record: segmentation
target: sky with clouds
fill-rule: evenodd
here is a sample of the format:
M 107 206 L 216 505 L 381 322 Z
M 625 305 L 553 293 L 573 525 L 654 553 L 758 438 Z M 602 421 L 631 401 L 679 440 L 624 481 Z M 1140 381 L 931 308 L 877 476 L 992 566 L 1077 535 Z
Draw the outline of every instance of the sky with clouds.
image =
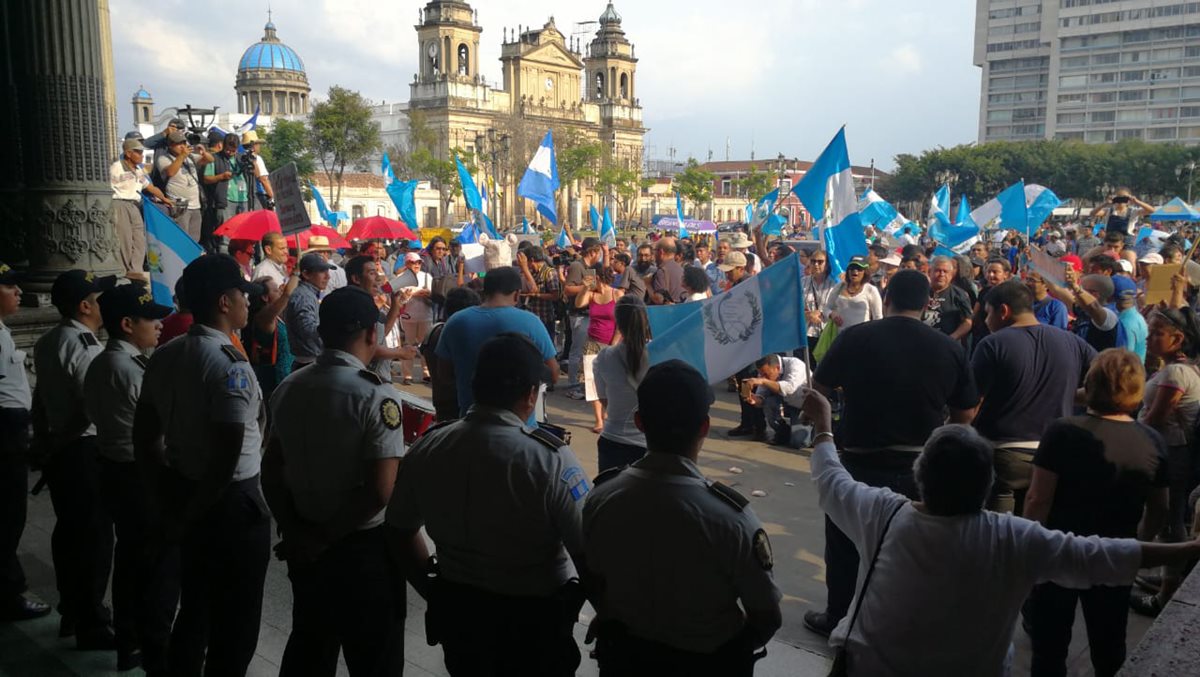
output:
M 687 157 L 725 159 L 727 140 L 731 159 L 774 158 L 779 154 L 812 160 L 844 123 L 853 163 L 891 168 L 895 154 L 975 141 L 977 131 L 980 70 L 971 64 L 975 3 L 964 0 L 764 0 L 743 4 L 720 0 L 619 0 L 615 3 L 638 58 L 638 94 L 645 112 L 647 150 L 652 158 Z M 261 38 L 268 5 L 267 0 L 110 0 L 119 110 L 123 127 L 130 125 L 130 98 L 141 84 L 153 94 L 157 108 L 188 104 L 237 110 L 233 86 L 241 52 Z M 422 2 L 387 0 L 274 0 L 272 10 L 279 37 L 302 57 L 315 98 L 335 84 L 350 88 L 375 101 L 406 101 L 418 57 L 414 28 Z M 576 22 L 595 21 L 605 9 L 604 0 L 478 0 L 474 3 L 482 27 L 481 66 L 484 77 L 497 84 L 501 78 L 499 58 L 502 29 L 543 24 L 552 14 L 560 30 L 570 35 Z

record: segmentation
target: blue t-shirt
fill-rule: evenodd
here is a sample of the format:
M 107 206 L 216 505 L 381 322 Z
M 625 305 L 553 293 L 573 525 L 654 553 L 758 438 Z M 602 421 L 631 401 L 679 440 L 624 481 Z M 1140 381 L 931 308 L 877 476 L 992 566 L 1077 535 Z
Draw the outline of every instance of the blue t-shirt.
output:
M 1125 331 L 1125 342 L 1122 346 L 1138 355 L 1140 361 L 1145 362 L 1147 345 L 1148 327 L 1144 318 L 1138 311 L 1136 307 L 1130 307 L 1118 313 L 1119 322 Z
M 1035 301 L 1033 308 L 1037 320 L 1042 324 L 1059 328 L 1064 330 L 1068 329 L 1068 312 L 1064 303 L 1048 295 L 1043 301 Z
M 464 415 L 473 403 L 472 381 L 480 348 L 489 339 L 503 333 L 515 333 L 527 336 L 536 346 L 544 361 L 556 357 L 557 351 L 542 321 L 533 313 L 513 307 L 489 307 L 475 306 L 456 313 L 446 323 L 438 342 L 436 352 L 438 357 L 452 362 L 454 367 L 460 415 Z M 531 426 L 537 426 L 532 414 L 527 422 Z

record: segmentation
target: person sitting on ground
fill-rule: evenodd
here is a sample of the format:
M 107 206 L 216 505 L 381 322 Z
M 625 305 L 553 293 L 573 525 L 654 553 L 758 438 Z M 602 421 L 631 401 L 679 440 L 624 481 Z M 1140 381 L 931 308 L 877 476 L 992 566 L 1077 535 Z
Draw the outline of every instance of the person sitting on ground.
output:
M 792 425 L 799 420 L 799 409 L 803 399 L 803 388 L 809 385 L 808 369 L 801 359 L 771 354 L 757 360 L 756 365 L 759 376 L 742 381 L 754 390 L 746 400 L 750 405 L 762 407 L 768 429 L 773 432 L 772 444 L 791 447 Z
M 1200 541 L 1170 544 L 1067 534 L 1012 515 L 983 510 L 993 483 L 992 445 L 967 425 L 946 425 L 934 431 L 915 462 L 914 474 L 920 497 L 912 499 L 855 481 L 842 465 L 833 436 L 829 401 L 813 391 L 805 401 L 804 412 L 814 423 L 817 442 L 812 455 L 812 475 L 823 511 L 849 536 L 869 565 L 856 593 L 852 611 L 834 630 L 829 643 L 844 650 L 849 675 L 948 675 L 999 676 L 1008 674 L 1017 615 L 1034 585 L 1046 582 L 1077 589 L 1100 585 L 1130 585 L 1140 568 L 1183 562 L 1200 554 Z

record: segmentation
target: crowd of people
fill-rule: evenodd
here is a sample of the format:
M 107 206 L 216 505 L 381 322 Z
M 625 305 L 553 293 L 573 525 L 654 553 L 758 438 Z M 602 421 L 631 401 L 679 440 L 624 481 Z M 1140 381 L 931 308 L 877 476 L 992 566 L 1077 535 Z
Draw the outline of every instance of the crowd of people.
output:
M 1017 624 L 1032 638 L 1034 675 L 1064 674 L 1076 604 L 1083 604 L 1095 674 L 1113 675 L 1124 661 L 1127 608 L 1154 616 L 1163 608 L 1200 552 L 1190 535 L 1200 461 L 1194 441 L 1200 408 L 1200 331 L 1195 316 L 1196 288 L 1182 267 L 1164 304 L 1144 304 L 1148 266 L 1185 261 L 1189 233 L 1181 228 L 1153 251 L 1133 252 L 1126 233 L 1137 216 L 1113 200 L 1102 244 L 1039 229 L 1032 245 L 1014 232 L 981 240 L 966 257 L 943 253 L 930 241 L 899 244 L 882 235 L 834 277 L 829 255 L 738 231 L 721 237 L 619 239 L 610 247 L 591 237 L 564 249 L 525 242 L 483 274 L 468 273 L 460 242 L 370 243 L 339 253 L 315 235 L 301 251 L 273 232 L 258 242 L 232 241 L 190 263 L 176 285 L 174 307 L 159 305 L 144 283 L 70 271 L 56 279 L 50 297 L 62 320 L 34 346 L 35 390 L 3 320 L 18 312 L 21 275 L 0 263 L 0 412 L 5 618 L 45 616 L 51 607 L 27 595 L 16 550 L 24 524 L 30 465 L 42 473 L 57 516 L 52 541 L 61 635 L 85 650 L 114 651 L 121 671 L 141 665 L 149 675 L 244 675 L 257 646 L 266 570 L 272 551 L 288 565 L 294 619 L 280 674 L 332 675 L 340 652 L 352 675 L 393 674 L 403 667 L 408 585 L 428 601 L 427 638 L 442 647 L 450 674 L 574 675 L 582 656 L 571 630 L 585 600 L 596 608 L 594 653 L 603 675 L 748 675 L 782 621 L 770 539 L 744 496 L 704 477 L 698 465 L 716 395 L 694 367 L 678 361 L 650 365 L 650 306 L 696 302 L 728 290 L 793 255 L 799 259 L 808 344 L 746 364 L 728 384 L 741 404 L 739 424 L 726 435 L 812 449 L 812 475 L 825 516 L 826 604 L 804 615 L 807 628 L 829 637 L 847 674 L 1008 674 Z M 538 412 L 565 373 L 562 397 L 589 402 L 600 473 L 589 477 L 568 442 Z M 407 445 L 400 387 L 428 381 L 436 423 Z M 1034 272 L 1038 244 L 1063 270 Z M 175 154 L 160 157 L 164 174 L 188 165 Z M 229 172 L 208 152 L 213 177 Z

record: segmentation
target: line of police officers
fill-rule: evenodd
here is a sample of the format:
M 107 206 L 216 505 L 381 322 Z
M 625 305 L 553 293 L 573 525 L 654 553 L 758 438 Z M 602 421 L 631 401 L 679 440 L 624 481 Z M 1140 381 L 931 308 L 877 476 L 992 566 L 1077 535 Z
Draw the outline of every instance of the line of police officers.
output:
M 231 337 L 247 324 L 247 295 L 263 291 L 242 279 L 237 263 L 225 255 L 207 255 L 188 265 L 175 293 L 196 321 L 189 332 L 142 358 L 164 309 L 142 287 L 116 286 L 74 270 L 56 281 L 54 296 L 64 321 L 39 341 L 35 358 L 47 423 L 34 426 L 51 442 L 44 467 L 57 517 L 55 559 L 64 629 L 71 619 L 83 649 L 114 646 L 102 602 L 115 522 L 118 535 L 113 609 L 120 668 L 142 663 L 150 675 L 243 675 L 256 649 L 273 514 L 293 591 L 293 626 L 281 667 L 282 675 L 333 675 L 340 650 L 352 675 L 401 674 L 407 581 L 428 601 L 427 640 L 441 644 L 451 675 L 574 675 L 581 657 L 571 632 L 586 598 L 597 608 L 595 653 L 603 675 L 747 675 L 781 621 L 769 539 L 743 496 L 702 476 L 695 462 L 708 429 L 712 391 L 696 371 L 678 360 L 654 366 L 640 385 L 638 419 L 651 451 L 631 467 L 607 472 L 591 483 L 569 446 L 550 433 L 524 425 L 548 376 L 536 348 L 522 336 L 483 337 L 473 384 L 475 404 L 463 419 L 435 426 L 405 453 L 397 392 L 366 367 L 375 352 L 378 312 L 370 295 L 353 286 L 334 291 L 320 305 L 320 331 L 325 350 L 315 364 L 284 379 L 273 396 L 265 453 L 261 395 L 254 373 Z M 21 398 L 5 399 L 25 382 L 8 330 L 0 326 L 0 425 L 21 428 Z M 0 558 L 15 562 L 16 542 L 8 525 Z M 22 617 L 47 611 L 22 595 L 21 581 Z M 17 286 L 17 277 L 0 271 L 0 292 Z M 5 481 L 3 502 L 15 506 L 15 481 Z M 109 333 L 109 346 L 101 351 L 96 312 Z M 27 478 L 21 477 L 22 524 Z M 438 553 L 429 558 L 426 534 Z

